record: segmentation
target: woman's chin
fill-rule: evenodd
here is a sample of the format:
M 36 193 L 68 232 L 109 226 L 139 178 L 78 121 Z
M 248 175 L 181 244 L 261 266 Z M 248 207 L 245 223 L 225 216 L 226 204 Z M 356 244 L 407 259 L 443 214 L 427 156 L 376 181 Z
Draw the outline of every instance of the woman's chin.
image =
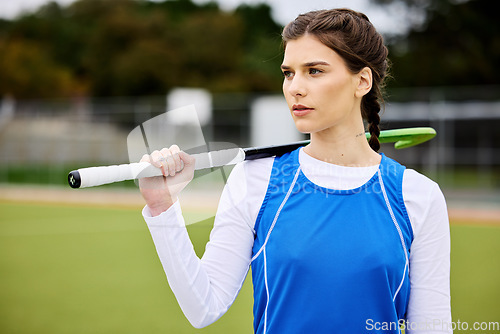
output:
M 310 134 L 311 132 L 310 130 L 306 128 L 296 127 L 299 132 L 303 134 Z
M 296 129 L 300 132 L 304 134 L 309 134 L 314 132 L 318 130 L 314 125 L 309 122 L 305 122 L 304 120 L 296 120 L 295 123 Z

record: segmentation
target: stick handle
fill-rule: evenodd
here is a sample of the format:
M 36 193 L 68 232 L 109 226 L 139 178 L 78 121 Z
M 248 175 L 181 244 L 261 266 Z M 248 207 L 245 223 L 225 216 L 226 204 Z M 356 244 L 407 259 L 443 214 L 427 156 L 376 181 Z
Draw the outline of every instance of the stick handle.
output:
M 73 188 L 81 188 L 90 187 L 128 180 L 132 180 L 145 177 L 161 176 L 163 175 L 160 169 L 155 167 L 147 162 L 140 162 L 136 163 L 83 168 L 72 171 L 68 174 L 68 183 Z M 190 155 L 195 159 L 195 170 L 197 170 L 235 164 L 245 160 L 245 153 L 243 149 L 237 148 L 223 150 L 199 153 Z
M 159 176 L 162 175 L 161 170 L 153 166 L 147 162 L 140 162 L 138 163 L 134 163 L 117 165 L 83 168 L 72 171 L 68 174 L 68 183 L 73 188 L 81 188 L 97 186 L 117 182 L 136 179 L 141 173 L 141 177 Z

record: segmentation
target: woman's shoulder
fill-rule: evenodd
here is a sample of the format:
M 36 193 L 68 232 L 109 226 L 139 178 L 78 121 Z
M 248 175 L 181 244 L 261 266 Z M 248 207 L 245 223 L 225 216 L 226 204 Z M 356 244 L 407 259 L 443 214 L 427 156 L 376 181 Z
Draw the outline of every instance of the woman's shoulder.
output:
M 403 194 L 412 194 L 418 196 L 424 193 L 429 193 L 439 191 L 440 193 L 439 185 L 434 181 L 428 177 L 421 173 L 413 169 L 405 168 L 403 176 Z
M 402 189 L 404 202 L 414 231 L 414 235 L 419 235 L 423 226 L 436 225 L 447 225 L 447 210 L 445 198 L 438 184 L 428 177 L 412 169 L 406 169 L 403 176 L 403 184 Z
M 237 164 L 232 170 L 225 187 L 231 190 L 233 194 L 237 195 L 241 200 L 245 199 L 245 201 L 260 200 L 260 198 L 264 196 L 267 189 L 270 178 L 274 160 L 274 158 L 265 158 L 253 160 L 248 160 Z
M 248 160 L 240 163 L 235 166 L 232 171 L 230 178 L 237 178 L 239 183 L 243 182 L 246 184 L 252 184 L 259 181 L 263 181 L 267 182 L 269 180 L 273 165 L 274 157 L 270 157 L 268 158 L 264 158 L 252 160 Z
M 444 196 L 438 184 L 428 177 L 412 169 L 405 169 L 403 176 L 403 182 L 402 189 L 404 202 L 407 206 L 410 204 L 414 207 L 416 207 L 418 212 L 427 212 L 430 206 L 444 205 Z
M 231 172 L 219 203 L 218 214 L 220 218 L 223 214 L 230 215 L 234 221 L 234 217 L 239 217 L 238 219 L 245 222 L 253 230 L 257 216 L 266 194 L 273 164 L 274 158 L 266 158 L 262 159 L 245 161 L 236 165 Z
M 248 160 L 243 162 L 241 165 L 243 165 L 245 169 L 249 172 L 254 172 L 259 171 L 263 169 L 268 170 L 270 171 L 273 165 L 275 158 L 276 157 L 269 157 L 267 158 L 263 158 L 252 160 Z

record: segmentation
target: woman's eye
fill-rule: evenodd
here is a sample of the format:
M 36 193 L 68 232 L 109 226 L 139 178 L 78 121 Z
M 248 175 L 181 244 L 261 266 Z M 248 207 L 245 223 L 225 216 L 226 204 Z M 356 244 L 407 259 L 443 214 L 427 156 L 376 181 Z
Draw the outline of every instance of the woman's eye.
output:
M 322 73 L 322 71 L 318 69 L 312 68 L 310 69 L 309 70 L 309 74 L 313 75 Z
M 292 76 L 292 72 L 290 71 L 283 71 L 283 74 L 285 78 L 290 78 Z

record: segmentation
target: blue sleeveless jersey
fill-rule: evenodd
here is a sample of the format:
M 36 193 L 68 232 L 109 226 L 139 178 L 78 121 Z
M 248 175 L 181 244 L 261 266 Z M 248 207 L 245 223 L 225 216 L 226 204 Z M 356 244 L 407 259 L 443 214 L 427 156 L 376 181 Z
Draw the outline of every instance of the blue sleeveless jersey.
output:
M 410 291 L 409 276 L 409 250 L 413 237 L 410 223 L 403 200 L 402 189 L 402 180 L 405 167 L 382 154 L 381 163 L 377 173 L 363 186 L 350 190 L 334 190 L 320 187 L 309 181 L 300 169 L 298 157 L 299 149 L 283 156 L 275 158 L 268 188 L 255 225 L 256 236 L 253 248 L 252 275 L 254 290 L 254 333 L 316 333 L 354 334 L 369 333 L 399 333 L 398 321 L 405 318 Z

